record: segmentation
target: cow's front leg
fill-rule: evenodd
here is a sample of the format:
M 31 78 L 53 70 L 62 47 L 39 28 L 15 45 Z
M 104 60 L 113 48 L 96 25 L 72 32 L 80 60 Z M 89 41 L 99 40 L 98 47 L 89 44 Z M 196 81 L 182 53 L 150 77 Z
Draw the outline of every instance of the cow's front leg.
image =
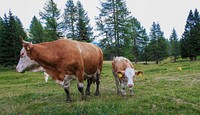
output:
M 131 88 L 129 88 L 131 98 L 133 95 L 134 97 L 133 89 Z
M 48 80 L 49 74 L 48 75 L 45 71 L 44 74 L 45 82 L 49 81 Z
M 126 96 L 126 85 L 123 83 L 121 83 L 121 90 L 122 96 Z
M 66 94 L 66 100 L 67 102 L 71 102 L 72 101 L 69 90 L 69 87 L 65 87 L 64 89 Z
M 133 90 L 134 84 L 133 85 L 133 86 L 129 88 L 131 98 L 133 96 L 134 96 Z
M 72 100 L 70 94 L 69 88 L 71 79 L 69 76 L 70 75 L 65 75 L 65 77 L 63 81 L 60 81 L 60 83 L 64 89 L 66 94 L 66 100 L 67 102 L 71 102 Z
M 117 94 L 120 95 L 121 93 L 120 89 L 120 85 L 119 78 L 118 79 L 116 75 L 115 78 L 115 82 L 117 89 Z

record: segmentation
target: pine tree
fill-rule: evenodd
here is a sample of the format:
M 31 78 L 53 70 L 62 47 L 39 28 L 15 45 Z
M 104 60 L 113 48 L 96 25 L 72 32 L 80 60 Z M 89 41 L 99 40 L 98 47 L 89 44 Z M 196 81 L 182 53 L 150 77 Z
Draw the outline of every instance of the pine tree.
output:
M 14 65 L 17 64 L 18 58 L 19 60 L 19 55 L 22 45 L 20 40 L 20 36 L 23 36 L 21 37 L 26 38 L 26 35 L 23 29 L 21 22 L 18 17 L 13 16 L 12 12 L 10 10 L 8 18 L 5 13 L 3 21 L 3 26 L 2 28 L 3 32 L 1 32 L 1 36 L 0 51 L 0 64 L 6 66 L 10 65 Z
M 172 33 L 170 37 L 170 55 L 174 57 L 173 58 L 174 62 L 176 62 L 176 60 L 180 54 L 180 45 L 178 39 L 178 37 L 175 29 L 173 27 Z
M 33 41 L 32 42 L 34 43 L 38 43 L 46 41 L 44 39 L 44 31 L 42 25 L 38 19 L 34 16 L 32 19 L 30 27 L 30 32 L 33 37 Z
M 77 35 L 77 39 L 75 40 L 82 41 L 90 42 L 94 39 L 92 30 L 93 29 L 90 25 L 89 22 L 90 22 L 89 18 L 82 5 L 80 1 L 77 1 L 77 22 L 76 27 Z
M 142 28 L 141 27 L 140 36 L 142 38 L 140 42 L 140 50 L 139 48 L 140 53 L 139 57 L 140 61 L 145 61 L 145 64 L 147 64 L 147 61 L 150 60 L 149 57 L 148 49 L 147 49 L 149 42 L 149 38 L 147 34 L 146 29 Z
M 103 8 L 99 8 L 100 12 L 99 16 L 97 18 L 96 16 L 96 21 L 97 29 L 99 32 L 99 36 L 104 36 L 104 38 L 101 43 L 101 44 L 104 48 L 104 52 L 111 52 L 109 53 L 105 53 L 110 55 L 106 56 L 108 59 L 113 57 L 114 56 L 119 56 L 123 54 L 122 47 L 125 46 L 124 43 L 124 36 L 128 36 L 127 30 L 126 27 L 128 25 L 130 17 L 130 13 L 127 9 L 126 5 L 125 0 L 107 0 L 103 2 L 101 0 L 101 7 Z M 108 49 L 105 48 L 110 48 Z M 112 51 L 109 50 L 114 50 Z
M 1 39 L 0 44 L 0 64 L 4 66 L 5 66 L 9 65 L 7 63 L 8 60 L 5 59 L 8 57 L 9 53 L 8 51 L 12 51 L 10 47 L 9 46 L 7 50 L 7 47 L 8 41 L 12 41 L 10 40 L 6 40 L 9 39 L 8 32 L 9 32 L 8 30 L 9 20 L 6 14 L 4 14 L 4 15 L 1 25 L 2 23 L 1 30 L 3 31 L 0 31 L 1 33 L 1 37 L 0 41 Z
M 194 15 L 191 9 L 188 15 L 185 27 L 185 30 L 182 36 L 181 43 L 181 54 L 182 58 L 184 58 L 189 57 L 191 61 L 196 60 L 196 57 L 199 55 L 200 51 L 200 47 L 199 49 L 200 43 L 200 36 L 199 38 L 200 34 L 199 30 L 200 28 L 200 18 L 199 13 L 196 8 Z
M 133 17 L 130 21 L 130 30 L 128 31 L 130 35 L 130 36 L 127 37 L 132 39 L 129 39 L 132 41 L 128 44 L 131 44 L 133 55 L 134 55 L 135 62 L 136 64 L 138 60 L 142 60 L 140 58 L 143 53 L 143 55 L 146 54 L 145 51 L 145 47 L 147 44 L 148 40 L 148 36 L 145 29 L 141 26 L 140 22 L 135 18 Z
M 182 36 L 180 44 L 181 44 L 181 57 L 184 58 L 189 57 L 189 54 L 190 50 L 189 52 L 190 48 L 189 50 L 189 45 L 187 45 L 188 43 L 188 39 L 190 34 L 190 30 L 191 30 L 193 24 L 192 23 L 193 13 L 191 9 L 190 11 L 186 21 L 185 30 Z
M 197 10 L 196 8 L 193 15 L 194 17 L 194 27 L 191 29 L 190 34 L 191 32 L 190 36 L 190 40 L 191 42 L 190 43 L 192 44 L 194 52 L 195 57 L 194 58 L 195 61 L 197 57 L 200 53 L 200 16 L 198 11 Z
M 59 11 L 56 4 L 53 0 L 49 0 L 46 4 L 45 2 L 45 6 L 43 8 L 44 11 L 43 12 L 41 11 L 39 12 L 39 16 L 40 14 L 42 21 L 43 19 L 43 23 L 45 23 L 45 37 L 48 38 L 49 42 L 50 41 L 54 40 L 59 39 L 57 38 L 61 36 L 60 29 L 60 23 L 58 21 L 60 18 L 60 9 Z
M 62 24 L 61 26 L 63 30 L 63 31 L 66 35 L 66 37 L 74 39 L 78 36 L 75 35 L 77 34 L 76 31 L 77 15 L 77 7 L 74 5 L 73 0 L 67 0 L 67 2 L 65 6 L 63 17 L 63 23 L 60 24 Z
M 184 58 L 189 57 L 191 61 L 194 59 L 193 51 L 193 47 L 191 43 L 190 44 L 191 39 L 190 41 L 190 35 L 191 33 L 190 32 L 194 25 L 193 13 L 191 9 L 190 11 L 186 22 L 185 29 L 185 30 L 182 36 L 181 43 L 181 54 L 182 58 Z
M 5 32 L 4 20 L 0 17 L 0 63 L 2 66 L 3 60 L 2 60 L 4 53 L 5 52 L 3 52 L 5 48 L 4 44 L 4 40 Z
M 150 54 L 152 57 L 152 59 L 156 61 L 156 65 L 157 64 L 166 57 L 168 56 L 167 49 L 167 42 L 163 35 L 163 32 L 161 30 L 160 25 L 155 23 L 154 21 L 153 23 L 150 34 L 150 42 L 148 47 L 150 48 L 149 51 L 150 49 Z
M 3 34 L 5 30 L 3 22 L 3 20 L 0 16 L 0 41 L 1 41 L 2 38 L 3 40 Z M 1 43 L 2 42 L 0 42 L 0 43 Z

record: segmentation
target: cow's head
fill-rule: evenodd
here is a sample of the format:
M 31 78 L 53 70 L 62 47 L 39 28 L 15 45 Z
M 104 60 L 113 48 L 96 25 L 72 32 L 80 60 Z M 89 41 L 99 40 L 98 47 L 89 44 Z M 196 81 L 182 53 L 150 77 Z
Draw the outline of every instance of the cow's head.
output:
M 27 54 L 32 61 L 31 52 L 34 46 L 31 42 L 28 42 L 22 39 L 22 37 L 20 37 L 21 39 L 22 45 L 24 49 L 25 49 Z
M 134 86 L 133 79 L 135 76 L 135 70 L 131 68 L 127 68 L 125 71 L 125 76 L 127 77 L 128 81 L 127 86 L 130 88 Z
M 134 86 L 133 79 L 135 75 L 135 70 L 131 68 L 127 68 L 125 71 L 119 71 L 117 72 L 117 76 L 120 78 L 125 77 L 127 80 L 127 85 L 130 89 L 131 88 Z
M 30 71 L 34 69 L 39 66 L 39 64 L 33 60 L 30 59 L 27 55 L 27 53 L 24 47 L 21 49 L 20 56 L 20 58 L 17 66 L 16 67 L 17 72 L 18 72 L 22 73 L 26 71 Z

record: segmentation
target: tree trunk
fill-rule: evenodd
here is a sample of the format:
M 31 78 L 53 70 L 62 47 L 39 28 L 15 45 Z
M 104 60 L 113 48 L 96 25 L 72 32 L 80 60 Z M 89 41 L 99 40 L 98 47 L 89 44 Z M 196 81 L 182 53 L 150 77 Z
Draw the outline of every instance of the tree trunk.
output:
M 174 62 L 176 62 L 176 58 L 178 57 L 174 56 Z
M 193 57 L 189 57 L 191 62 L 192 60 L 193 62 Z
M 156 60 L 156 64 L 160 63 L 158 62 L 160 61 Z
M 196 55 L 194 58 L 194 61 L 196 61 L 197 57 Z
M 135 57 L 135 64 L 137 64 L 137 57 Z
M 147 64 L 147 59 L 145 62 L 146 66 Z

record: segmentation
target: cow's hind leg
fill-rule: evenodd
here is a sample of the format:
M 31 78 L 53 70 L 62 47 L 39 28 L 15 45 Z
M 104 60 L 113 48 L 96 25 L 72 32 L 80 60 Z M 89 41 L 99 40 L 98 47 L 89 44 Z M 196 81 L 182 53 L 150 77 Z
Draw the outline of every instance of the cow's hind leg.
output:
M 81 94 L 81 98 L 82 100 L 86 100 L 86 97 L 84 93 L 83 83 L 79 82 L 77 84 L 78 89 Z
M 119 79 L 115 77 L 115 82 L 117 89 L 117 95 L 120 95 L 121 94 L 120 87 Z
M 86 95 L 90 95 L 90 87 L 92 83 L 92 77 L 88 77 L 87 80 L 87 87 L 85 93 L 86 91 Z
M 71 102 L 72 101 L 69 90 L 69 87 L 65 88 L 64 89 L 67 97 L 66 98 L 67 103 L 68 102 Z
M 77 70 L 76 76 L 78 77 L 77 81 L 77 85 L 78 89 L 81 94 L 81 98 L 82 100 L 86 100 L 86 97 L 84 91 L 84 83 L 83 85 L 84 77 L 84 71 L 80 71 L 83 70 L 84 70 L 84 68 L 82 69 L 78 71 Z
M 101 74 L 100 70 L 97 70 L 96 75 L 95 73 L 96 78 L 95 82 L 96 80 L 96 89 L 95 94 L 96 96 L 100 95 L 99 91 L 100 79 L 101 76 L 99 75 Z
M 115 82 L 117 90 L 117 95 L 120 95 L 121 93 L 120 88 L 120 84 L 119 79 L 117 75 L 113 74 L 115 79 Z
M 133 87 L 129 88 L 130 94 L 131 97 L 135 95 L 134 94 L 133 89 L 134 85 L 133 83 Z

